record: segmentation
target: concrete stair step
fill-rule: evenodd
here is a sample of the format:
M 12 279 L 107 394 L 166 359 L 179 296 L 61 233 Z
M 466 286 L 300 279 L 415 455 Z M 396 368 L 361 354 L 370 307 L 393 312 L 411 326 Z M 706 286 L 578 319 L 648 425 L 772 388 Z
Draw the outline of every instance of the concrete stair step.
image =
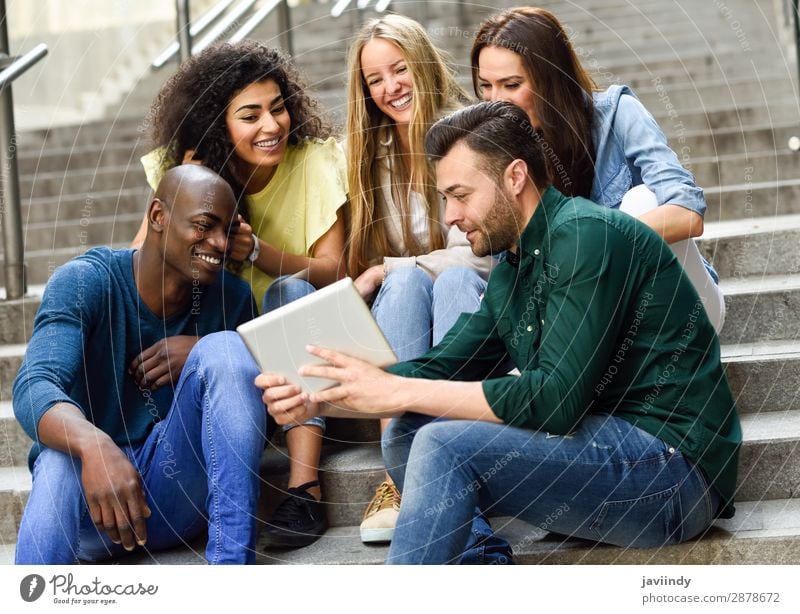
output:
M 720 336 L 721 342 L 727 344 L 780 340 L 796 340 L 800 335 L 800 321 L 796 318 L 800 310 L 800 275 L 768 275 L 758 278 L 734 279 L 722 279 L 721 286 L 725 295 L 726 309 L 726 323 L 731 323 L 724 327 Z
M 91 169 L 108 166 L 129 166 L 138 164 L 138 159 L 147 152 L 148 148 L 142 139 L 139 143 L 121 142 L 114 142 L 97 145 L 87 145 L 71 147 L 53 148 L 44 148 L 34 151 L 25 151 L 18 156 L 19 174 L 32 174 L 68 170 Z
M 655 549 L 624 549 L 551 534 L 522 520 L 506 517 L 492 518 L 493 529 L 511 544 L 517 564 L 660 564 L 720 564 L 798 564 L 800 560 L 800 499 L 737 503 L 737 514 L 733 519 L 719 520 L 701 537 L 679 545 Z M 329 528 L 317 542 L 305 548 L 290 551 L 266 550 L 261 539 L 257 547 L 257 563 L 265 565 L 284 564 L 375 565 L 382 564 L 388 553 L 388 545 L 361 543 L 357 526 Z M 172 564 L 195 565 L 204 563 L 205 538 L 199 538 L 187 545 L 164 551 L 152 553 L 140 550 L 113 562 L 126 565 Z M 14 542 L 8 542 L 0 547 L 0 564 L 13 564 Z
M 800 133 L 795 122 L 783 123 L 765 123 L 762 117 L 762 123 L 749 126 L 735 126 L 727 128 L 721 128 L 713 130 L 685 131 L 682 141 L 679 133 L 670 139 L 670 146 L 675 150 L 682 162 L 687 158 L 718 156 L 786 149 L 789 138 Z
M 697 185 L 708 187 L 714 186 L 737 185 L 742 183 L 748 176 L 753 181 L 761 182 L 800 178 L 800 154 L 791 150 L 787 147 L 783 149 L 727 155 L 691 158 L 683 163 L 693 174 Z
M 23 343 L 19 344 L 4 344 L 0 345 L 0 397 L 4 400 L 10 400 L 13 382 L 20 367 L 26 350 L 26 344 Z
M 83 253 L 95 245 L 87 245 L 83 246 L 49 249 L 44 249 L 36 251 L 26 251 L 25 256 L 27 267 L 27 275 L 28 283 L 36 285 L 46 284 L 54 270 L 72 258 Z M 133 235 L 120 243 L 114 243 L 110 247 L 119 248 L 127 247 Z M 4 285 L 5 270 L 0 268 L 0 284 Z M 4 262 L 1 254 L 0 256 L 0 263 Z
M 0 543 L 7 544 L 15 542 L 21 516 L 31 488 L 31 476 L 27 466 L 14 466 L 12 467 L 0 467 Z
M 757 80 L 750 76 L 735 79 L 725 78 L 716 81 L 686 82 L 667 85 L 663 83 L 637 89 L 636 94 L 647 109 L 656 109 L 659 105 L 668 109 L 667 103 L 671 103 L 675 110 L 679 112 L 712 106 L 754 104 L 766 105 L 771 98 L 790 98 L 794 92 L 793 84 L 783 71 L 769 74 L 761 74 Z
M 772 411 L 800 410 L 800 399 L 796 382 L 800 380 L 800 340 L 780 340 L 725 345 L 721 346 L 721 354 L 729 383 L 741 415 L 754 414 L 762 414 Z
M 703 237 L 696 241 L 702 253 L 714 266 L 720 277 L 742 279 L 767 275 L 794 274 L 800 273 L 800 262 L 790 256 L 800 242 L 800 214 L 796 214 L 706 223 Z
M 146 179 L 141 165 L 137 159 L 128 164 L 117 166 L 108 166 L 89 169 L 64 170 L 20 176 L 20 193 L 23 199 L 29 198 L 61 196 L 66 195 L 80 195 L 89 192 L 95 192 L 133 188 L 143 188 L 147 186 Z
M 708 207 L 705 217 L 706 222 L 745 220 L 800 213 L 800 179 L 788 179 L 777 181 L 754 182 L 751 178 L 745 177 L 743 182 L 737 185 L 730 185 L 711 187 L 703 190 Z
M 794 120 L 798 114 L 798 104 L 796 99 L 783 99 L 771 98 L 768 105 L 760 104 L 753 104 L 709 106 L 699 109 L 682 111 L 676 119 L 662 104 L 648 109 L 657 121 L 668 137 L 675 138 L 693 133 L 735 128 L 743 131 L 749 126 L 768 124 L 787 124 Z M 696 157 L 702 154 L 692 152 Z M 783 142 L 778 148 L 786 146 Z M 679 151 L 683 144 L 679 143 Z
M 146 135 L 148 126 L 142 117 L 116 117 L 109 120 L 88 122 L 78 125 L 60 126 L 42 130 L 20 131 L 18 138 L 21 152 L 40 150 L 48 148 L 69 148 L 95 144 L 102 145 L 115 142 L 135 142 Z
M 24 224 L 47 223 L 55 224 L 57 220 L 76 220 L 139 212 L 142 217 L 149 199 L 152 193 L 148 186 L 130 188 L 116 189 L 72 195 L 51 196 L 28 199 L 22 204 L 21 215 Z
M 47 249 L 62 248 L 87 248 L 98 245 L 127 242 L 132 240 L 141 224 L 143 216 L 141 210 L 131 213 L 121 213 L 117 215 L 105 216 L 92 216 L 81 219 L 67 219 L 27 224 L 24 230 L 24 239 L 26 248 L 34 252 Z
M 587 63 L 586 67 L 606 76 L 606 78 L 618 78 L 620 83 L 625 83 L 637 88 L 652 86 L 654 79 L 659 78 L 663 84 L 677 83 L 684 84 L 699 81 L 713 81 L 725 78 L 734 79 L 748 76 L 757 80 L 762 69 L 766 72 L 775 70 L 776 47 L 774 43 L 755 48 L 747 55 L 748 62 L 742 62 L 742 49 L 729 53 L 702 53 L 695 55 L 682 55 L 677 63 L 673 57 L 659 61 L 651 61 L 646 64 L 640 61 L 623 62 L 619 61 L 592 68 L 591 57 Z M 784 71 L 787 77 L 794 78 L 793 67 L 786 67 Z

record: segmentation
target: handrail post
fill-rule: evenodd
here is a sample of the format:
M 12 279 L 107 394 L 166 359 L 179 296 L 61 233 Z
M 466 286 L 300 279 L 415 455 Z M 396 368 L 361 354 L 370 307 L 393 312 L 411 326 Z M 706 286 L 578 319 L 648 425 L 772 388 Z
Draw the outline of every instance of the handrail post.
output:
M 27 284 L 24 257 L 23 234 L 21 218 L 21 206 L 17 158 L 17 141 L 14 123 L 12 90 L 10 83 L 0 91 L 0 179 L 2 179 L 2 189 L 0 193 L 0 208 L 2 215 L 6 300 L 21 299 L 27 292 Z M 7 14 L 4 0 L 0 0 L 0 54 L 7 58 L 10 51 L 7 27 Z
M 800 15 L 799 8 L 800 0 L 792 0 L 791 5 L 795 48 L 795 52 L 797 65 L 798 79 L 796 87 L 800 88 Z M 789 138 L 788 143 L 789 149 L 796 152 L 800 151 L 800 137 L 794 135 Z
M 182 63 L 191 57 L 192 40 L 190 28 L 189 0 L 176 0 L 176 9 L 177 29 L 179 49 L 179 63 Z
M 288 4 L 288 0 L 282 0 L 277 7 L 278 15 L 278 25 L 280 32 L 279 39 L 284 50 L 289 56 L 294 57 L 293 37 L 290 14 L 290 8 Z

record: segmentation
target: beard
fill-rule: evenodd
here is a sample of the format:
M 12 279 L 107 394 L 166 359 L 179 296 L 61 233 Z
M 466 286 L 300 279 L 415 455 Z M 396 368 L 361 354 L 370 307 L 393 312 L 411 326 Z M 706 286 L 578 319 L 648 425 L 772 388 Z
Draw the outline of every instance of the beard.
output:
M 496 188 L 493 204 L 476 231 L 477 237 L 471 244 L 471 248 L 474 254 L 479 257 L 498 254 L 514 246 L 522 231 L 520 216 L 513 204 L 512 200 L 503 188 Z

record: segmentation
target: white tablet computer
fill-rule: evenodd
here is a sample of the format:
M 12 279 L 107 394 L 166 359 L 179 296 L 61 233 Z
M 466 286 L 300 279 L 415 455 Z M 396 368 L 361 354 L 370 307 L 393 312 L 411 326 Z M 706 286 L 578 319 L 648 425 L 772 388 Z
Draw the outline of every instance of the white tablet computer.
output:
M 237 330 L 263 372 L 282 374 L 288 381 L 297 384 L 306 392 L 317 392 L 333 386 L 337 383 L 329 379 L 299 376 L 298 369 L 302 366 L 312 364 L 325 364 L 323 360 L 308 353 L 305 348 L 308 344 L 334 349 L 369 362 L 382 368 L 398 362 L 395 355 L 350 278 L 345 278 L 311 294 L 239 326 Z

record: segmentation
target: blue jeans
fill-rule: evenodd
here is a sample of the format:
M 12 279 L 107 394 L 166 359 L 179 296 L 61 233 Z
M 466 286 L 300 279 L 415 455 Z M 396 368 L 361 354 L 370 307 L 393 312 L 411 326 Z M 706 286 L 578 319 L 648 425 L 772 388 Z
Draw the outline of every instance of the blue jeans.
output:
M 263 298 L 262 307 L 262 313 L 267 313 L 317 291 L 315 287 L 305 280 L 299 279 L 287 275 L 275 279 L 268 287 Z M 325 418 L 317 416 L 308 420 L 304 425 L 320 427 L 325 432 Z M 297 426 L 296 424 L 282 426 L 285 432 Z
M 391 477 L 403 495 L 401 507 L 405 505 L 406 492 L 405 488 L 406 468 L 417 431 L 432 422 L 447 422 L 443 419 L 414 413 L 407 413 L 397 418 L 393 419 L 382 436 L 382 450 L 384 462 Z M 513 564 L 513 556 L 511 547 L 506 540 L 494 535 L 489 522 L 479 507 L 475 507 L 471 530 L 458 563 L 463 564 Z
M 142 477 L 147 503 L 153 514 L 147 521 L 147 548 L 154 551 L 175 546 L 208 531 L 206 558 L 210 564 L 255 562 L 257 500 L 259 493 L 259 461 L 274 424 L 268 417 L 260 393 L 253 383 L 259 369 L 236 332 L 222 332 L 203 337 L 190 353 L 175 390 L 173 404 L 165 419 L 156 424 L 144 442 L 121 448 Z M 87 508 L 81 483 L 81 463 L 76 457 L 46 448 L 36 460 L 33 469 L 33 486 L 21 523 L 16 550 L 16 564 L 71 564 L 77 559 L 97 561 L 125 554 L 123 545 L 114 544 L 105 532 L 96 530 Z
M 464 268 L 454 268 L 443 271 L 434 282 L 424 271 L 415 267 L 399 268 L 389 274 L 380 289 L 372 308 L 373 315 L 399 360 L 404 361 L 417 358 L 441 341 L 462 313 L 473 313 L 479 308 L 481 296 L 486 289 L 486 282 L 472 270 Z M 511 550 L 507 542 L 495 536 L 480 510 L 476 510 L 476 516 L 472 534 L 461 561 L 462 564 L 492 563 L 511 563 Z M 393 459 L 387 458 L 384 446 L 384 459 L 389 473 L 399 489 L 403 490 L 403 473 Z M 406 444 L 399 446 L 407 448 L 402 456 L 403 467 L 414 434 L 401 438 Z M 415 423 L 417 428 L 423 424 Z
M 443 421 L 430 423 L 419 429 L 413 441 L 405 475 L 402 505 L 387 562 L 396 564 L 456 562 L 469 539 L 476 505 L 492 514 L 518 517 L 552 532 L 625 547 L 652 548 L 681 542 L 697 536 L 711 524 L 719 504 L 719 495 L 709 487 L 703 472 L 676 449 L 621 419 L 603 414 L 587 414 L 575 432 L 565 437 L 499 424 L 469 421 Z M 416 420 L 412 413 L 397 420 Z
M 372 307 L 372 313 L 400 362 L 417 358 L 439 343 L 461 314 L 476 312 L 480 305 L 480 299 L 486 287 L 486 282 L 472 270 L 464 268 L 451 268 L 439 275 L 435 282 L 421 269 L 414 267 L 398 268 L 389 274 L 381 286 Z

